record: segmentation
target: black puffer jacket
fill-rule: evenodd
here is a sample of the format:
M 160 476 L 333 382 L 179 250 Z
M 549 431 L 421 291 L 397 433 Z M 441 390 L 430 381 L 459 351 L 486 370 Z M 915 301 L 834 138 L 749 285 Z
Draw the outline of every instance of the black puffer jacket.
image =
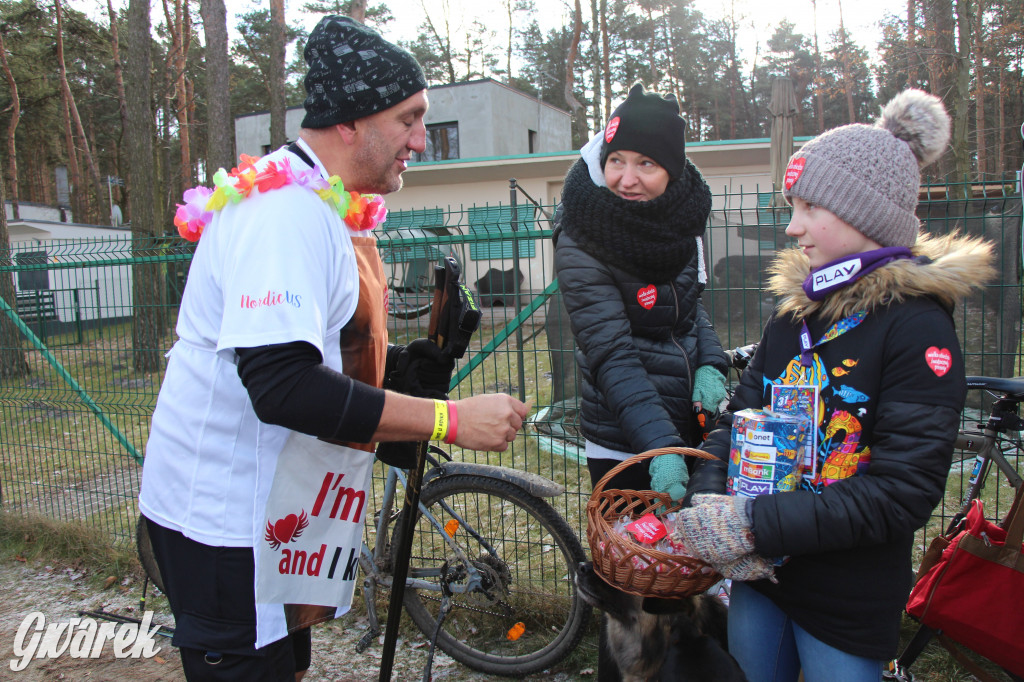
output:
M 583 379 L 581 413 L 583 435 L 592 442 L 618 451 L 636 453 L 665 446 L 686 446 L 692 418 L 693 375 L 699 366 L 710 365 L 725 374 L 727 360 L 699 296 L 704 286 L 698 282 L 698 250 L 674 280 L 657 285 L 601 261 L 582 250 L 564 230 L 555 229 L 555 268 L 577 346 L 576 358 Z
M 782 298 L 779 308 L 768 322 L 756 352 L 722 419 L 703 446 L 719 459 L 699 462 L 688 487 L 686 501 L 698 492 L 725 493 L 733 411 L 769 406 L 772 384 L 817 383 L 820 393 L 816 473 L 799 490 L 753 498 L 752 521 L 757 554 L 767 557 L 790 557 L 776 572 L 777 584 L 764 580 L 751 583 L 809 633 L 829 645 L 857 656 L 883 660 L 896 655 L 900 615 L 911 587 L 911 551 L 915 531 L 925 524 L 943 493 L 966 389 L 960 346 L 949 310 L 955 302 L 991 276 L 989 245 L 958 237 L 932 238 L 921 235 L 913 252 L 931 261 L 899 260 L 877 269 L 818 303 L 810 301 L 800 286 L 808 273 L 808 259 L 796 249 L 785 252 L 775 262 L 769 290 Z M 835 322 L 866 311 L 863 321 L 813 349 L 813 366 L 802 371 L 800 364 L 801 321 L 805 321 L 816 344 Z

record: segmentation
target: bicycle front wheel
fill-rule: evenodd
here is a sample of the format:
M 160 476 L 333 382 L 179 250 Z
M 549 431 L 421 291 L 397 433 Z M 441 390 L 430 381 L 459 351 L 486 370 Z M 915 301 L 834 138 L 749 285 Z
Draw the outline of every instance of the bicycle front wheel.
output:
M 465 665 L 490 674 L 522 676 L 548 668 L 563 659 L 581 641 L 591 610 L 578 594 L 574 580 L 575 566 L 586 558 L 576 534 L 549 504 L 512 483 L 482 476 L 457 475 L 438 478 L 423 488 L 421 502 L 439 524 L 418 512 L 408 578 L 429 581 L 435 588 L 406 588 L 404 606 L 418 628 L 431 638 L 435 632 L 444 590 L 450 592 L 450 611 L 443 620 L 436 643 L 442 650 Z M 446 535 L 462 550 L 462 557 L 445 539 Z M 397 538 L 392 547 L 403 545 Z

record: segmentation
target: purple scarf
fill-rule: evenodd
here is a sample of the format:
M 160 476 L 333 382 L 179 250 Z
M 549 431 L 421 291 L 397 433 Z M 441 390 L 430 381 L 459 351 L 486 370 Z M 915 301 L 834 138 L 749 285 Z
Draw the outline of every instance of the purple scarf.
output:
M 803 284 L 803 290 L 811 301 L 821 301 L 833 292 L 846 286 L 863 276 L 894 260 L 912 258 L 913 254 L 908 247 L 885 247 L 879 249 L 858 253 L 838 259 L 811 271 Z

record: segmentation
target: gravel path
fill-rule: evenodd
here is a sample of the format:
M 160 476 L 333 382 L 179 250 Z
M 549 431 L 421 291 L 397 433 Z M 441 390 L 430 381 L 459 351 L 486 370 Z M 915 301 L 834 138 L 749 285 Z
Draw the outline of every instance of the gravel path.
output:
M 153 658 L 116 659 L 108 642 L 99 658 L 72 658 L 67 653 L 53 660 L 35 659 L 20 673 L 11 670 L 16 632 L 27 614 L 40 611 L 48 623 L 67 622 L 81 611 L 100 611 L 138 618 L 141 582 L 128 578 L 103 589 L 103 581 L 73 568 L 49 566 L 40 563 L 3 560 L 0 564 L 0 679 L 16 682 L 39 682 L 55 680 L 79 680 L 151 682 L 179 682 L 184 679 L 178 654 L 165 637 L 156 637 L 159 652 Z M 355 645 L 368 626 L 361 607 L 346 616 L 313 629 L 313 664 L 304 682 L 371 682 L 378 679 L 381 648 L 379 643 L 361 654 L 355 652 Z M 395 657 L 392 680 L 416 682 L 422 679 L 428 646 L 424 636 L 410 632 L 409 639 L 400 638 Z M 495 677 L 469 670 L 439 651 L 435 655 L 432 678 L 435 682 L 491 680 Z M 562 669 L 531 676 L 525 679 L 555 682 L 594 679 L 593 670 L 569 661 Z M 147 607 L 154 610 L 153 623 L 174 626 L 164 598 L 151 589 Z M 590 637 L 580 644 L 584 654 L 596 648 L 596 642 Z

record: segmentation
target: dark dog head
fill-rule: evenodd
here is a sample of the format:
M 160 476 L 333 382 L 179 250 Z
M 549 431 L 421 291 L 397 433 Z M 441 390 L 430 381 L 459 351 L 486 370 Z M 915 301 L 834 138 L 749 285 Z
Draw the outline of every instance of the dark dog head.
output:
M 580 594 L 586 602 L 603 611 L 607 617 L 604 624 L 607 648 L 623 680 L 690 682 L 708 681 L 729 682 L 745 679 L 737 664 L 727 652 L 727 609 L 719 599 L 703 594 L 676 599 L 645 598 L 625 593 L 606 582 L 589 562 L 579 564 L 574 578 Z

